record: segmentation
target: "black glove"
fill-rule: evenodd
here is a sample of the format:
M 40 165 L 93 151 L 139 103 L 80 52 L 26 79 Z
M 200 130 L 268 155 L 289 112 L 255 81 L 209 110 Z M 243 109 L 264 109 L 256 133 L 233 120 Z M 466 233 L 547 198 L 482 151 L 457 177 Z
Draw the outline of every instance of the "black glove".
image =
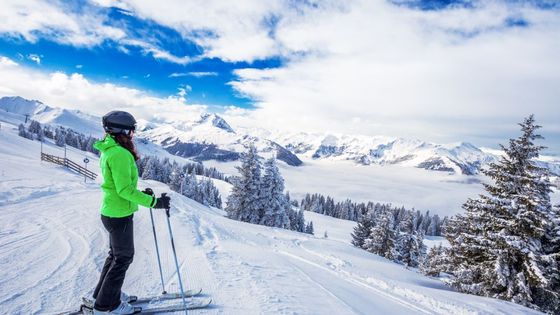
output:
M 170 207 L 170 197 L 168 196 L 164 193 L 162 193 L 161 197 L 157 198 L 156 199 L 156 203 L 153 208 L 158 209 L 169 209 Z
M 147 188 L 142 191 L 142 192 L 148 195 L 153 196 L 154 196 L 154 193 L 152 189 L 151 188 Z

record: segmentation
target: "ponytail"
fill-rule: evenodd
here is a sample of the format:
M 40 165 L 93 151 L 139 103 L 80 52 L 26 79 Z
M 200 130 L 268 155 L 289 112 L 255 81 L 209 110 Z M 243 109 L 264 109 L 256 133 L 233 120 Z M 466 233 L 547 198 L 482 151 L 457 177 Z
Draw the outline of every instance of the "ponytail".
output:
M 111 134 L 117 143 L 121 146 L 128 150 L 133 156 L 136 162 L 140 157 L 136 150 L 135 146 L 131 138 L 131 137 L 126 134 L 121 133 L 117 133 L 115 134 Z

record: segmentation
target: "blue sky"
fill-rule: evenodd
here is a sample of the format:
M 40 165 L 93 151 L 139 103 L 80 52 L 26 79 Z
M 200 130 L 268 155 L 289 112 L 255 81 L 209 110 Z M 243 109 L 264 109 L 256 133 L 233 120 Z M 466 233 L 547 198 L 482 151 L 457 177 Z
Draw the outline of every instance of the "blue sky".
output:
M 165 60 L 157 59 L 134 46 L 126 46 L 126 52 L 114 42 L 108 40 L 92 47 L 82 47 L 58 43 L 42 36 L 35 42 L 11 36 L 0 37 L 0 54 L 8 57 L 29 67 L 44 71 L 63 71 L 69 73 L 78 72 L 97 82 L 111 82 L 144 90 L 159 96 L 174 94 L 182 87 L 188 86 L 188 101 L 194 103 L 221 106 L 235 106 L 243 108 L 251 108 L 252 100 L 235 91 L 228 83 L 235 79 L 234 69 L 250 67 L 260 69 L 277 67 L 281 66 L 281 58 L 274 56 L 249 62 L 242 61 L 232 62 L 223 61 L 219 58 L 206 58 L 202 56 L 203 49 L 187 39 L 182 38 L 177 31 L 149 20 L 137 18 L 120 9 L 107 8 L 103 10 L 108 17 L 107 24 L 124 26 L 135 37 L 148 36 L 165 50 L 177 56 L 188 56 L 202 59 L 185 64 L 179 64 Z M 41 63 L 31 60 L 28 56 L 38 56 Z
M 171 120 L 191 117 L 205 111 L 220 112 L 234 125 L 296 131 L 348 133 L 416 138 L 434 142 L 468 141 L 480 146 L 496 147 L 518 133 L 516 124 L 532 112 L 543 126 L 550 152 L 560 153 L 560 91 L 560 61 L 557 56 L 560 49 L 560 3 L 550 0 L 494 0 L 482 1 L 460 0 L 395 0 L 343 1 L 284 0 L 231 2 L 204 0 L 93 0 L 69 1 L 5 0 L 0 5 L 0 94 L 35 98 L 55 106 L 86 109 L 96 114 L 115 108 L 130 110 L 147 119 Z

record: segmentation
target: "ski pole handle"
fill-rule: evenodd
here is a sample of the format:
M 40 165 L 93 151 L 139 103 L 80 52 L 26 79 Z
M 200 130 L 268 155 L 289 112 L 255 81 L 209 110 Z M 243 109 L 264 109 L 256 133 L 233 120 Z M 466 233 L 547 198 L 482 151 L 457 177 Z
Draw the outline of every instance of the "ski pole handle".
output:
M 151 188 L 147 188 L 142 191 L 142 192 L 151 196 L 154 196 L 155 195 L 153 190 Z

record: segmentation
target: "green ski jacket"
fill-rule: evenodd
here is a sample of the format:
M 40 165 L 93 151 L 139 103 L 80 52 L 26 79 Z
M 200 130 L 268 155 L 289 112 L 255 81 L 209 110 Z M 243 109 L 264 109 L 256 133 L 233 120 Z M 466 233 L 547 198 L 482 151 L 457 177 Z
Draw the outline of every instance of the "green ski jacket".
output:
M 100 211 L 102 215 L 115 218 L 119 218 L 128 216 L 138 210 L 138 204 L 147 207 L 153 207 L 156 201 L 153 197 L 142 192 L 137 189 L 138 171 L 133 155 L 125 148 L 119 145 L 112 136 L 106 135 L 104 139 L 95 143 L 94 147 L 101 152 L 100 160 L 100 166 L 103 178 L 103 182 L 101 185 L 104 195 Z

